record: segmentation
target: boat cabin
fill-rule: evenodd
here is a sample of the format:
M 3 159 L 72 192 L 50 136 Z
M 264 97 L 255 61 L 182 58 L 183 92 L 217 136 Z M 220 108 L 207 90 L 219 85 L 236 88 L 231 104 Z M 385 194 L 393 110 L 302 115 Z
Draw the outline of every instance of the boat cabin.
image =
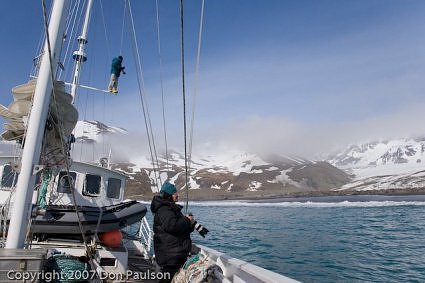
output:
M 99 165 L 95 165 L 81 162 L 73 162 L 68 173 L 64 167 L 53 174 L 53 179 L 49 181 L 48 192 L 46 196 L 46 203 L 54 205 L 73 205 L 72 187 L 74 186 L 75 190 L 75 199 L 79 206 L 106 206 L 121 203 L 124 199 L 124 191 L 126 175 L 124 174 Z M 16 186 L 17 180 L 19 175 L 18 170 L 18 160 L 14 157 L 0 157 L 0 174 L 1 178 L 0 191 L 0 199 L 5 200 L 10 193 L 11 189 Z M 40 174 L 36 174 L 36 189 L 40 189 Z

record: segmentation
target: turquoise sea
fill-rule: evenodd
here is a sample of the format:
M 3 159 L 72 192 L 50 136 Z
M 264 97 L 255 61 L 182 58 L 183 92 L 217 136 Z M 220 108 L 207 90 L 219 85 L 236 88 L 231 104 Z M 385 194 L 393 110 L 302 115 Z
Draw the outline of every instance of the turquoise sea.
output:
M 189 211 L 193 213 L 197 220 L 211 231 L 204 240 L 195 230 L 192 238 L 195 242 L 212 248 L 303 282 L 425 282 L 425 196 L 392 197 L 374 196 L 354 196 L 352 197 L 331 197 L 267 200 L 260 202 L 245 201 L 231 202 L 209 202 L 189 203 Z M 152 215 L 148 213 L 147 218 L 151 219 Z

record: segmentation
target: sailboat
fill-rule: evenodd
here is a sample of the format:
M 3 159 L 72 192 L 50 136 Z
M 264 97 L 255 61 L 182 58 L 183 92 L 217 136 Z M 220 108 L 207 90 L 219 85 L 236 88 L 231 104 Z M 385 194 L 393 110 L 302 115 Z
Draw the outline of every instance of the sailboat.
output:
M 1 225 L 2 237 L 0 253 L 0 280 L 11 281 L 16 280 L 38 282 L 153 282 L 160 278 L 151 247 L 152 232 L 145 217 L 147 210 L 145 205 L 137 201 L 124 199 L 126 175 L 111 169 L 103 159 L 98 165 L 71 160 L 70 153 L 71 144 L 74 140 L 72 132 L 78 119 L 78 112 L 73 103 L 78 89 L 82 63 L 86 61 L 85 48 L 87 41 L 87 32 L 93 0 L 84 1 L 86 5 L 85 17 L 78 43 L 78 50 L 72 55 L 76 62 L 72 83 L 67 83 L 58 79 L 58 73 L 62 67 L 61 57 L 66 25 L 72 0 L 54 0 L 44 46 L 40 56 L 37 74 L 27 82 L 12 89 L 13 101 L 8 107 L 0 105 L 0 113 L 5 119 L 4 131 L 1 135 L 4 140 L 17 142 L 20 156 L 5 156 L 0 158 L 0 173 Z M 193 248 L 208 264 L 208 268 L 200 265 L 197 273 L 200 281 L 207 277 L 218 282 L 297 282 L 289 278 L 224 254 L 204 246 L 198 246 Z M 128 227 L 137 227 L 135 235 L 127 232 Z

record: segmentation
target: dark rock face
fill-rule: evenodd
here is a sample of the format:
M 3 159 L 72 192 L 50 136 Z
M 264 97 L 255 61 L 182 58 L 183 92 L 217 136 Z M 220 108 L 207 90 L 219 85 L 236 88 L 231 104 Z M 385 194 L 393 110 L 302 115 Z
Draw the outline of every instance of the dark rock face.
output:
M 321 191 L 325 191 L 331 189 L 340 187 L 340 186 L 349 182 L 351 178 L 347 173 L 338 169 L 326 162 L 317 162 L 317 163 L 300 166 L 295 167 L 288 175 L 290 176 L 292 180 L 299 182 L 305 182 L 307 187 L 311 189 Z

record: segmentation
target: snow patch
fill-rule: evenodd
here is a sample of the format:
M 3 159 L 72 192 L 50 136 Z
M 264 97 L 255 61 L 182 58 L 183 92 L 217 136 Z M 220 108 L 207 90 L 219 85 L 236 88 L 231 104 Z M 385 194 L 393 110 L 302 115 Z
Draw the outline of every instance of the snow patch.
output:
M 251 183 L 250 183 L 248 188 L 247 191 L 257 191 L 259 187 L 260 188 L 262 185 L 262 183 L 257 181 L 251 181 Z

